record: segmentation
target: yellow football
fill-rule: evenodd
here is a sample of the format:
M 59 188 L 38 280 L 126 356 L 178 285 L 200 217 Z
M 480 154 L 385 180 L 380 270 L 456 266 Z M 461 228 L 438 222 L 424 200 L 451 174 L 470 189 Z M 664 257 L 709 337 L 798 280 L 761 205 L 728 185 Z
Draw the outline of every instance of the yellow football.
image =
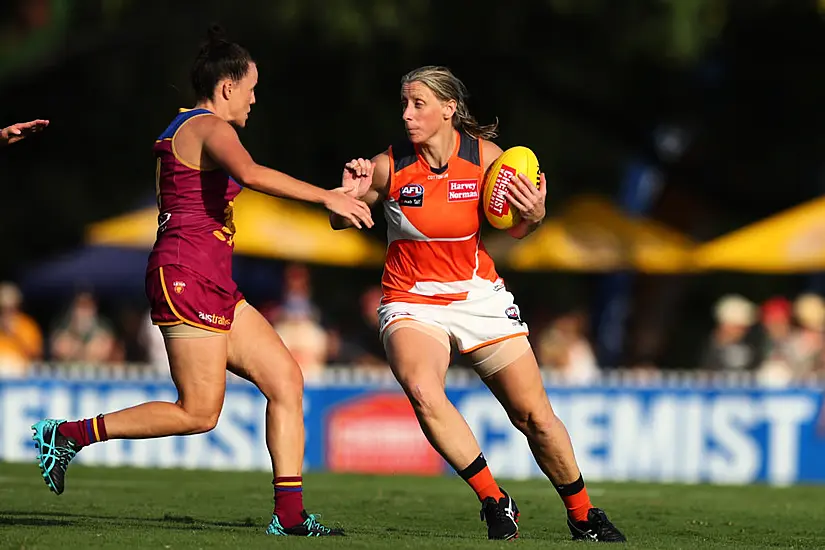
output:
M 529 177 L 539 188 L 539 177 L 540 171 L 538 159 L 531 149 L 523 146 L 517 146 L 505 150 L 490 167 L 485 177 L 482 199 L 485 215 L 490 224 L 497 229 L 504 230 L 511 228 L 520 222 L 520 216 L 507 199 L 508 189 L 512 177 L 522 173 Z

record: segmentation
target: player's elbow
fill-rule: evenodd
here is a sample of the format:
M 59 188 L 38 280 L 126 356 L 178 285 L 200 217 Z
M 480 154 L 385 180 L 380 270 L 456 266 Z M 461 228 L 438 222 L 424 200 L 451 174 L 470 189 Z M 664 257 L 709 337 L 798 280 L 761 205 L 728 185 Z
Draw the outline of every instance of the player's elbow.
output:
M 511 228 L 506 231 L 512 237 L 519 240 L 523 239 L 535 231 L 539 224 L 528 224 L 523 220 Z
M 517 227 L 513 227 L 515 228 L 508 229 L 507 232 L 511 237 L 518 240 L 522 239 L 527 235 Z

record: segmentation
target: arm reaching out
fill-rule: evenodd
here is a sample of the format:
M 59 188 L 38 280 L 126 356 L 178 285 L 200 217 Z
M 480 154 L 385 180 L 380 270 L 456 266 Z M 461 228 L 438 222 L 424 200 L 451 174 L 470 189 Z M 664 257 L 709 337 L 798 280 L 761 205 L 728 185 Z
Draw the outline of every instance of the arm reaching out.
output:
M 45 129 L 49 124 L 48 120 L 37 119 L 32 121 L 21 123 L 17 123 L 0 130 L 0 147 L 7 146 L 22 140 L 32 134 L 37 133 Z
M 369 228 L 373 225 L 370 211 L 365 203 L 341 192 L 323 189 L 292 177 L 282 172 L 257 164 L 251 157 L 238 138 L 237 133 L 231 125 L 216 117 L 209 117 L 212 128 L 204 128 L 204 151 L 231 176 L 244 186 L 269 195 L 322 204 L 330 211 L 340 216 L 359 228 L 364 224 Z

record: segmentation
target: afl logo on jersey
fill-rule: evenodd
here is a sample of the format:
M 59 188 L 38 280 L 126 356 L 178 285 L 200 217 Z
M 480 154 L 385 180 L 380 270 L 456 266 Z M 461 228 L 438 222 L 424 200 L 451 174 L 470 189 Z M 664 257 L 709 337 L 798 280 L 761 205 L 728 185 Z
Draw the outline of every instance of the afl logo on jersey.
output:
M 400 189 L 398 202 L 401 206 L 414 207 L 421 207 L 423 203 L 424 187 L 419 184 L 407 184 Z

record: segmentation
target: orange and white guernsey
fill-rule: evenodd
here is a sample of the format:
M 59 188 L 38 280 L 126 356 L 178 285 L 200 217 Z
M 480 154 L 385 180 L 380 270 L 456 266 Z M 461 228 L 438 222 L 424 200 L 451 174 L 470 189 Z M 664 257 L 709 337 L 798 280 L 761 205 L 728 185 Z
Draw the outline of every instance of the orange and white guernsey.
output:
M 378 310 L 380 334 L 386 345 L 387 328 L 400 321 L 411 320 L 435 327 L 447 334 L 452 345 L 462 353 L 469 353 L 485 346 L 529 333 L 511 294 L 497 274 L 492 260 L 481 243 L 482 211 L 480 207 L 484 165 L 481 141 L 457 132 L 457 142 L 446 166 L 441 170 L 433 170 L 409 142 L 391 147 L 389 151 L 391 169 L 390 188 L 384 203 L 385 215 L 387 219 L 389 244 L 382 284 L 384 297 Z
M 388 224 L 388 247 L 382 283 L 384 305 L 395 302 L 442 305 L 491 293 L 496 285 L 501 283 L 492 260 L 481 242 L 481 210 L 479 204 L 483 182 L 482 142 L 457 131 L 456 145 L 444 170 L 433 170 L 412 143 L 406 142 L 389 148 L 391 174 L 389 191 L 383 205 Z

